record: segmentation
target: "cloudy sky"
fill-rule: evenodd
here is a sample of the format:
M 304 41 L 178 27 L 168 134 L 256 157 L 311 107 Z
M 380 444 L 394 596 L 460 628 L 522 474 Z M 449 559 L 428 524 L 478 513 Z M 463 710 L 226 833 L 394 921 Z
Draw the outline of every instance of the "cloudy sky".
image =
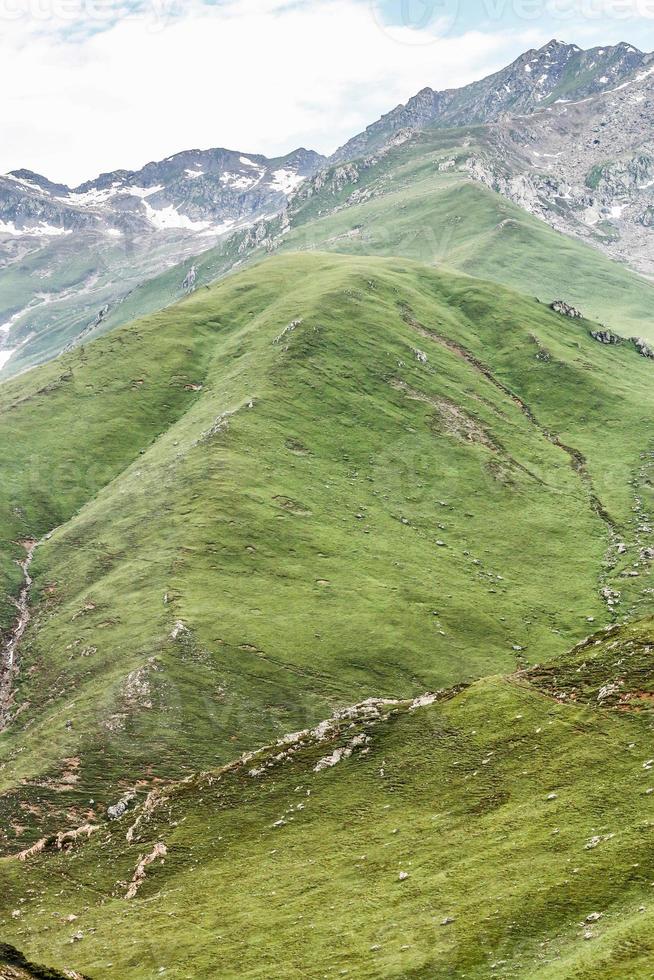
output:
M 539 46 L 553 37 L 587 46 L 624 40 L 654 51 L 654 0 L 0 0 L 1 172 L 25 167 L 73 185 L 107 170 L 138 167 L 182 149 L 221 146 L 276 156 L 302 144 L 328 153 L 381 114 L 427 85 L 436 88 L 459 86 L 503 66 L 528 47 Z

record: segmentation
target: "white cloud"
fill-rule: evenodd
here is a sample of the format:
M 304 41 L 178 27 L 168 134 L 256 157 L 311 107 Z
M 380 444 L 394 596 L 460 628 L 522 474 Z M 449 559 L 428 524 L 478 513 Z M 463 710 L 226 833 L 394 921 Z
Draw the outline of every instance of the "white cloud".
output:
M 286 0 L 230 0 L 214 7 L 197 0 L 186 4 L 184 16 L 126 16 L 86 37 L 79 29 L 100 26 L 88 20 L 83 24 L 58 17 L 3 20 L 0 0 L 0 90 L 14 94 L 0 103 L 1 148 L 0 172 L 27 166 L 54 179 L 73 183 L 119 167 L 133 168 L 181 149 L 221 145 L 275 156 L 302 144 L 329 152 L 375 118 L 426 85 L 442 87 L 463 84 L 500 66 L 522 46 L 516 37 L 469 32 L 463 36 L 414 45 L 415 32 L 402 28 L 389 32 L 381 28 L 367 0 L 316 0 L 291 4 Z M 149 11 L 176 12 L 170 0 L 149 0 Z M 51 0 L 65 5 L 82 0 Z M 75 36 L 75 41 L 62 39 L 62 33 Z
M 0 90 L 14 94 L 0 103 L 1 128 L 0 171 L 26 167 L 71 184 L 119 167 L 135 168 L 184 148 L 219 146 L 278 155 L 302 144 L 328 153 L 380 115 L 425 86 L 455 87 L 503 66 L 529 44 L 547 41 L 531 23 L 515 30 L 486 33 L 471 30 L 461 36 L 435 39 L 427 27 L 421 33 L 406 27 L 385 30 L 371 0 L 231 0 L 210 6 L 201 0 L 186 0 L 182 11 L 177 0 L 138 0 L 139 15 L 128 15 L 134 4 L 122 3 L 122 16 L 114 20 L 119 0 L 22 0 L 30 9 L 57 10 L 58 16 L 2 19 L 8 9 L 16 10 L 16 0 L 0 0 Z M 99 21 L 89 16 L 91 2 L 102 16 Z M 80 4 L 87 12 L 80 20 Z

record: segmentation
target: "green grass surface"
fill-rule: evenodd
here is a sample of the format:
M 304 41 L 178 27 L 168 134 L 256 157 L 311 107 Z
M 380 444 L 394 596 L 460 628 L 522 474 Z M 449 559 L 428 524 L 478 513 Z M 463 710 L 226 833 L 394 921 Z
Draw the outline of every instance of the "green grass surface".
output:
M 379 719 L 343 718 L 321 742 L 307 735 L 294 745 L 276 746 L 224 772 L 208 773 L 160 792 L 146 815 L 134 810 L 63 855 L 51 850 L 22 862 L 2 862 L 7 908 L 18 907 L 20 917 L 3 919 L 10 941 L 57 965 L 73 966 L 95 977 L 177 977 L 320 978 L 333 976 L 418 978 L 457 977 L 619 978 L 651 976 L 653 880 L 651 802 L 651 715 L 558 703 L 519 678 L 486 680 L 429 707 L 381 706 Z M 163 843 L 167 851 L 149 866 L 134 899 L 125 896 L 140 859 Z M 320 762 L 361 735 L 350 757 L 316 772 Z M 652 682 L 651 657 L 642 664 Z M 126 832 L 140 818 L 129 843 Z
M 654 291 L 652 284 L 588 245 L 559 233 L 541 221 L 469 177 L 463 162 L 484 148 L 486 136 L 482 129 L 424 132 L 370 166 L 363 166 L 357 180 L 338 191 L 328 179 L 320 191 L 292 208 L 292 227 L 283 248 L 314 247 L 352 254 L 399 255 L 432 265 L 440 265 L 480 278 L 493 280 L 527 295 L 535 295 L 547 303 L 562 297 L 582 310 L 587 317 L 609 324 L 624 335 L 652 335 L 651 314 Z M 362 203 L 353 203 L 351 193 L 363 197 Z
M 603 715 L 556 698 L 527 668 L 562 658 L 568 649 L 604 624 L 652 612 L 648 547 L 652 452 L 652 365 L 629 345 L 608 348 L 590 339 L 590 322 L 569 320 L 503 287 L 402 259 L 314 253 L 274 257 L 151 317 L 131 324 L 0 388 L 0 523 L 5 629 L 12 623 L 22 541 L 54 531 L 34 554 L 31 622 L 21 645 L 12 724 L 0 737 L 0 845 L 11 856 L 46 835 L 104 820 L 106 808 L 132 789 L 140 802 L 151 788 L 216 766 L 369 697 L 405 698 L 520 669 L 517 679 L 483 681 L 439 706 L 399 715 L 375 734 L 371 752 L 315 777 L 318 807 L 307 807 L 308 827 L 275 859 L 276 822 L 321 747 L 261 783 L 236 772 L 223 808 L 203 782 L 175 799 L 166 878 L 126 906 L 122 891 L 150 837 L 127 848 L 119 830 L 63 857 L 3 861 L 5 937 L 31 960 L 103 975 L 230 976 L 262 976 L 394 976 L 487 975 L 491 959 L 506 959 L 517 977 L 569 958 L 614 956 L 639 925 L 644 878 L 624 872 L 645 838 L 637 769 L 596 771 L 597 760 L 646 739 L 646 713 Z M 624 841 L 591 852 L 590 873 L 548 912 L 569 860 L 587 837 L 609 825 L 624 829 Z M 620 908 L 591 950 L 579 937 L 576 916 L 601 901 Z M 569 782 L 572 815 L 567 825 L 541 794 Z M 81 908 L 85 939 L 71 945 L 72 926 L 57 919 Z M 411 836 L 396 852 L 385 847 L 401 814 Z M 181 935 L 172 935 L 170 913 L 185 917 Z M 409 880 L 398 883 L 399 863 L 411 861 Z M 581 802 L 609 792 L 607 808 Z M 545 872 L 552 876 L 534 889 L 533 867 Z M 539 727 L 548 732 L 546 745 L 527 737 Z M 613 854 L 616 871 L 606 880 L 605 856 Z M 604 588 L 620 598 L 610 609 L 602 597 Z M 378 776 L 387 755 L 393 780 Z M 503 762 L 483 764 L 492 750 Z

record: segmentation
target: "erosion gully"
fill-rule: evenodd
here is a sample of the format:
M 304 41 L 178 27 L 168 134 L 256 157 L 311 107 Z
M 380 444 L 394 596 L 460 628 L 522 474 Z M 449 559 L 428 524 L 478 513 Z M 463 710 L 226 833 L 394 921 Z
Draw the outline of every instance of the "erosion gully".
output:
M 0 732 L 5 729 L 10 719 L 10 710 L 13 692 L 13 684 L 17 667 L 17 649 L 31 619 L 30 600 L 30 593 L 32 582 L 30 569 L 36 549 L 41 542 L 34 539 L 27 539 L 20 542 L 21 546 L 25 549 L 25 558 L 16 561 L 23 573 L 23 583 L 17 599 L 13 600 L 18 613 L 16 621 L 10 632 L 8 637 L 0 646 Z

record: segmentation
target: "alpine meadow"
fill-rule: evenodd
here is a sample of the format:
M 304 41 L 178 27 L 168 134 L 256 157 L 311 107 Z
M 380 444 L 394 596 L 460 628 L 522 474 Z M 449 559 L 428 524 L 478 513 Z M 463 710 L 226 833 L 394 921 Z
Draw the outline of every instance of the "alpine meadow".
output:
M 0 642 L 0 979 L 107 980 L 177 978 L 272 980 L 486 980 L 647 980 L 654 972 L 654 57 L 625 42 L 590 47 L 550 40 L 478 82 L 420 91 L 335 150 L 192 150 L 76 184 L 20 168 L 0 177 Z M 229 3 L 211 10 L 218 19 L 241 16 Z

